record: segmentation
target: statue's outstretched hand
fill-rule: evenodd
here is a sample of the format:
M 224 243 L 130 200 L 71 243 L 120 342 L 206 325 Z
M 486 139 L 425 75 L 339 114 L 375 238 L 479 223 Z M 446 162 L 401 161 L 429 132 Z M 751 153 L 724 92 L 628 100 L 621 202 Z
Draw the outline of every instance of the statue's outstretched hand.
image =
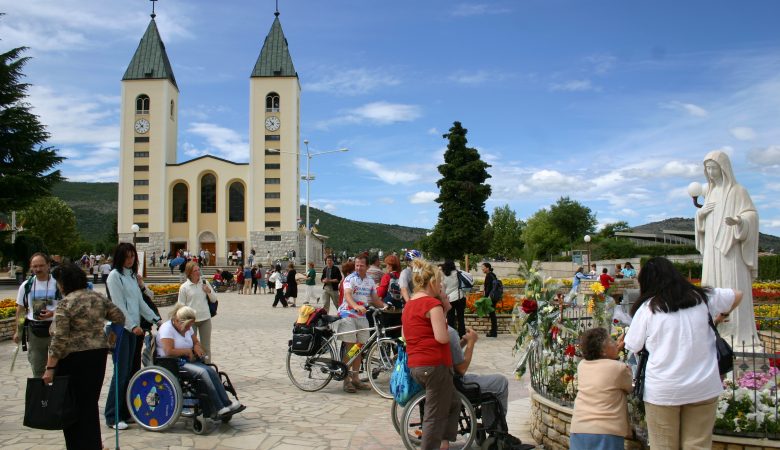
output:
M 727 225 L 732 226 L 741 224 L 742 222 L 741 218 L 739 216 L 735 216 L 733 217 L 726 217 L 724 220 Z

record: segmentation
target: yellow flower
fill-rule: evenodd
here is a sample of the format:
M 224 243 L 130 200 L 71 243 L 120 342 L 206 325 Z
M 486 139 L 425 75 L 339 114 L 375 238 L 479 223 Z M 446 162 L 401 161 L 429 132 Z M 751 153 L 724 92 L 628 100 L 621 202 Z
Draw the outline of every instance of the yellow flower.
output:
M 595 308 L 595 302 L 593 299 L 589 299 L 587 305 L 587 310 L 588 314 L 592 314 Z
M 597 295 L 602 294 L 605 290 L 604 286 L 599 282 L 595 282 L 590 285 L 590 289 Z

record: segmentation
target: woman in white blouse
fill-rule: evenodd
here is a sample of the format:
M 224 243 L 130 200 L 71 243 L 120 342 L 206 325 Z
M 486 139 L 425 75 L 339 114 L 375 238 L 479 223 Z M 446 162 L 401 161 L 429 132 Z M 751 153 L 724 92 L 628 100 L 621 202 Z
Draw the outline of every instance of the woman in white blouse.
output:
M 212 362 L 212 355 L 210 345 L 212 325 L 211 324 L 211 316 L 208 302 L 217 302 L 216 293 L 212 286 L 205 279 L 201 277 L 201 270 L 199 266 L 196 262 L 191 261 L 186 264 L 185 273 L 187 280 L 180 286 L 178 298 L 178 303 L 191 308 L 196 312 L 195 322 L 193 325 L 193 329 L 197 334 L 205 353 L 204 359 L 208 362 Z

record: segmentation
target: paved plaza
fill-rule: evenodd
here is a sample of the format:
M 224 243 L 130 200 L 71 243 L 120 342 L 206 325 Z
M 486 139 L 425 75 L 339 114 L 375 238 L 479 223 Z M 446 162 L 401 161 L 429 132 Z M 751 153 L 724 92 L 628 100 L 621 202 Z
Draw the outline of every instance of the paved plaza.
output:
M 370 449 L 397 449 L 404 447 L 393 427 L 389 415 L 391 402 L 370 391 L 348 394 L 342 391 L 342 383 L 333 381 L 320 392 L 306 393 L 293 386 L 286 374 L 285 363 L 287 344 L 297 312 L 295 308 L 271 308 L 272 295 L 248 296 L 225 293 L 220 295 L 219 314 L 213 320 L 213 359 L 230 377 L 246 410 L 235 416 L 229 424 L 219 424 L 207 435 L 194 435 L 189 420 L 183 418 L 171 429 L 158 433 L 145 431 L 135 424 L 119 434 L 121 449 Z M 2 341 L 0 346 L 0 447 L 5 450 L 65 448 L 62 433 L 28 429 L 22 426 L 25 382 L 30 373 L 25 353 L 19 355 L 14 373 L 9 374 L 12 352 L 15 347 L 11 341 Z M 532 442 L 528 432 L 529 416 L 529 400 L 524 381 L 515 380 L 512 374 L 514 339 L 508 335 L 495 339 L 482 338 L 478 342 L 470 373 L 504 373 L 510 380 L 510 405 L 508 417 L 510 431 L 525 442 Z M 114 430 L 103 426 L 104 447 L 114 448 Z M 112 366 L 109 361 L 101 399 L 101 412 L 108 390 Z M 0 298 L 15 297 L 15 291 L 0 290 Z M 165 319 L 171 308 L 160 311 Z

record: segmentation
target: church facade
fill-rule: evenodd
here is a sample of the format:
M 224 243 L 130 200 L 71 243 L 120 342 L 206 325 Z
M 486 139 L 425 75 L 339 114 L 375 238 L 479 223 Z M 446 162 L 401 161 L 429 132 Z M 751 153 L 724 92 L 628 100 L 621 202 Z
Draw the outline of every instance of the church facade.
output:
M 132 225 L 138 225 L 135 241 L 139 250 L 147 253 L 185 249 L 191 252 L 209 250 L 223 264 L 228 253 L 240 249 L 246 256 L 252 248 L 263 258 L 269 250 L 274 258 L 280 258 L 293 250 L 302 258 L 305 229 L 299 227 L 299 170 L 300 84 L 277 13 L 249 79 L 249 115 L 250 163 L 239 163 L 208 155 L 183 162 L 177 162 L 178 105 L 180 92 L 153 15 L 121 82 L 120 173 L 119 177 L 118 228 L 120 241 L 133 241 Z M 321 247 L 321 240 L 314 238 L 311 245 Z

